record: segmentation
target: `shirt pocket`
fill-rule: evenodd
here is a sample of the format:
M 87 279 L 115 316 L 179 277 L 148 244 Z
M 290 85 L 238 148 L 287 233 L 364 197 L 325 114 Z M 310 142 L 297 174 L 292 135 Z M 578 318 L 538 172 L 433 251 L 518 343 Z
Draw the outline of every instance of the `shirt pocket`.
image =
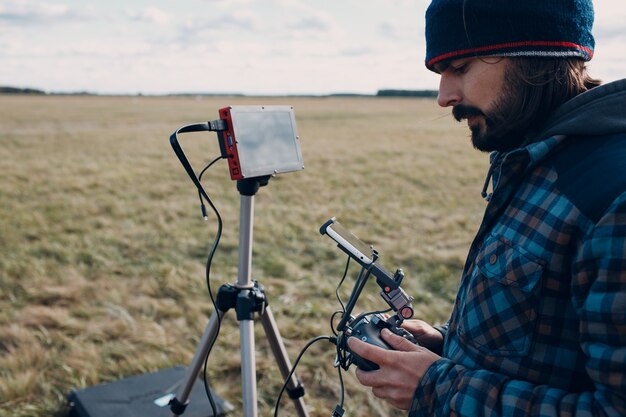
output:
M 498 356 L 507 355 L 527 355 L 531 346 L 538 308 L 540 283 L 544 268 L 541 261 L 519 248 L 514 247 L 507 241 L 491 236 L 486 241 L 477 259 L 465 298 L 459 324 L 459 336 L 463 343 L 470 345 L 485 354 Z

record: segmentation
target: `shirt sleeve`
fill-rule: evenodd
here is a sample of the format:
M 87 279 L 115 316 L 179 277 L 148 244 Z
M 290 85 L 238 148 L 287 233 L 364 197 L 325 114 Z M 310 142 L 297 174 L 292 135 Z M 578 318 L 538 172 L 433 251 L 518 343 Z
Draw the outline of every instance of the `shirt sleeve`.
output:
M 441 345 L 434 349 L 433 348 L 433 352 L 439 355 L 442 355 L 443 349 L 443 347 L 448 330 L 449 326 L 449 322 L 446 323 L 441 325 L 434 325 L 433 328 L 439 332 L 442 336 L 442 341 Z
M 626 192 L 613 204 L 586 237 L 572 265 L 572 300 L 580 319 L 580 347 L 586 358 L 586 370 L 594 385 L 594 390 L 586 392 L 569 392 L 545 385 L 534 384 L 485 370 L 466 369 L 443 357 L 429 368 L 416 389 L 409 417 L 426 416 L 539 416 L 543 417 L 570 416 L 626 416 Z
M 442 334 L 443 338 L 445 339 L 446 336 L 448 331 L 449 325 L 449 321 L 448 323 L 439 325 L 434 325 L 433 328 Z

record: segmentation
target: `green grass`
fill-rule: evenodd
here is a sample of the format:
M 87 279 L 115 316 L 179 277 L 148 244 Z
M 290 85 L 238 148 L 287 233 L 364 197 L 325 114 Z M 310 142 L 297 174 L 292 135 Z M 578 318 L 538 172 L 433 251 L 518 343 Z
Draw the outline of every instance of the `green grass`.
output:
M 479 223 L 484 204 L 479 194 L 487 158 L 471 149 L 466 131 L 432 100 L 361 98 L 240 98 L 90 97 L 0 96 L 0 230 L 0 415 L 15 416 L 63 415 L 68 391 L 180 364 L 188 364 L 212 310 L 204 277 L 205 259 L 217 229 L 214 215 L 202 221 L 195 189 L 169 146 L 169 134 L 181 125 L 217 118 L 217 108 L 233 104 L 290 104 L 295 107 L 306 170 L 275 177 L 255 198 L 253 277 L 263 283 L 292 361 L 311 337 L 330 334 L 328 319 L 338 307 L 334 292 L 344 268 L 345 256 L 317 230 L 329 217 L 336 216 L 364 241 L 375 244 L 387 269 L 404 268 L 406 278 L 403 287 L 416 298 L 417 316 L 437 323 L 447 319 L 466 250 Z M 224 218 L 222 242 L 215 257 L 212 272 L 212 287 L 237 280 L 239 196 L 222 160 L 206 173 L 204 184 Z M 297 373 L 307 388 L 306 402 L 312 416 L 328 416 L 340 397 L 332 346 L 319 343 L 304 357 Z M 238 326 L 231 313 L 226 320 L 208 364 L 217 391 L 241 410 Z M 270 415 L 282 382 L 259 324 L 256 328 L 260 416 Z M 350 415 L 405 415 L 380 403 L 350 375 L 346 377 L 346 407 Z M 179 138 L 196 169 L 219 154 L 215 134 L 186 134 Z M 383 306 L 375 285 L 368 285 L 357 307 L 364 310 Z M 357 271 L 354 266 L 342 294 L 346 299 Z M 293 406 L 285 401 L 281 415 L 293 415 Z

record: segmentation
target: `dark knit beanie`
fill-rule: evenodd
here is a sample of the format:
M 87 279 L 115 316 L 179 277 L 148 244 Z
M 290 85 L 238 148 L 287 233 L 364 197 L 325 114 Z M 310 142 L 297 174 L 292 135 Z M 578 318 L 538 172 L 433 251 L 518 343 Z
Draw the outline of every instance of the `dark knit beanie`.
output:
M 595 42 L 591 33 L 594 17 L 592 0 L 433 0 L 426 11 L 426 66 L 433 71 L 433 65 L 442 61 L 474 56 L 515 56 L 579 58 L 587 61 L 592 58 Z

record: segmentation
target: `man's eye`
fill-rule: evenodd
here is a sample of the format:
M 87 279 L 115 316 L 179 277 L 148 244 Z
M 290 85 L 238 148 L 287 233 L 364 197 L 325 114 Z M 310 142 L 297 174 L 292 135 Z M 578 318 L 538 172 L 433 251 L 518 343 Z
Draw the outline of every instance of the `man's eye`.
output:
M 465 63 L 453 68 L 453 72 L 457 74 L 462 74 L 466 72 L 468 65 L 469 64 Z

